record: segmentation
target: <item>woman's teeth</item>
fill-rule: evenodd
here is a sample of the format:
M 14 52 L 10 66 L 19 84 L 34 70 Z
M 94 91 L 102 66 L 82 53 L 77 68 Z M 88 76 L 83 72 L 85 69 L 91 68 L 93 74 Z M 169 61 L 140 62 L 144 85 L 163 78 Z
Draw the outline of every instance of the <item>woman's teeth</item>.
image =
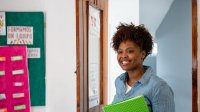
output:
M 122 61 L 123 66 L 124 64 L 128 64 L 130 62 L 128 61 Z

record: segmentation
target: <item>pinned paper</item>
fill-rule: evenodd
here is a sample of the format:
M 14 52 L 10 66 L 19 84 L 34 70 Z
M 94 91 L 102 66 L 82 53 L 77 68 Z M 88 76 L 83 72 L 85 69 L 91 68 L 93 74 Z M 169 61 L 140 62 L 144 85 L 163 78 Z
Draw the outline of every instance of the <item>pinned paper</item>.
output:
M 18 106 L 14 106 L 14 110 L 21 110 L 26 109 L 26 105 L 16 105 Z
M 28 48 L 27 51 L 27 57 L 30 58 L 40 58 L 40 48 Z
M 33 45 L 33 27 L 21 26 L 8 26 L 7 29 L 7 44 L 18 44 L 23 45 L 21 44 L 26 45 Z
M 24 70 L 16 70 L 12 71 L 12 74 L 15 75 L 24 74 Z
M 13 93 L 13 98 L 20 98 L 24 97 L 24 93 L 15 93 L 14 95 Z
M 0 100 L 5 100 L 6 99 L 6 95 L 3 93 L 4 94 L 0 94 Z
M 0 112 L 8 112 L 7 109 L 8 108 L 3 108 L 1 109 L 0 107 Z
M 1 76 L 5 75 L 5 71 L 0 71 L 0 76 Z
M 14 86 L 23 86 L 25 84 L 22 82 L 14 82 Z
M 24 58 L 21 56 L 12 56 L 11 59 L 11 61 L 15 61 L 22 60 Z
M 5 20 L 6 16 L 5 18 L 5 12 L 0 12 L 0 35 L 6 35 L 6 18 Z
M 0 61 L 6 61 L 6 57 L 0 57 Z

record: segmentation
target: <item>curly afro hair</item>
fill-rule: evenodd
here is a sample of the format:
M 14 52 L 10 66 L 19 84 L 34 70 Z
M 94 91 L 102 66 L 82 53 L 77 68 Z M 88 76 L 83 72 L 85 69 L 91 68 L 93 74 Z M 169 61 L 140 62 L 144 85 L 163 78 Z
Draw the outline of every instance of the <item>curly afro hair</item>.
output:
M 152 37 L 148 30 L 145 28 L 143 24 L 136 26 L 132 23 L 130 24 L 123 23 L 119 23 L 121 24 L 117 27 L 117 30 L 112 39 L 111 45 L 112 43 L 112 48 L 116 51 L 118 50 L 120 43 L 121 43 L 127 40 L 133 41 L 135 43 L 140 47 L 140 49 L 145 51 L 146 52 L 146 56 L 145 57 L 149 55 L 150 54 L 151 54 L 153 46 L 153 42 Z

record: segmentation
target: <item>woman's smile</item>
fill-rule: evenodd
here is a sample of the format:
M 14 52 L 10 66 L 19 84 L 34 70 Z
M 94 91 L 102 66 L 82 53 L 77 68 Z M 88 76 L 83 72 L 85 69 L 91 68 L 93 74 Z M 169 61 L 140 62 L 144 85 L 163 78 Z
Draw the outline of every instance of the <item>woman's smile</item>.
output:
M 123 60 L 119 62 L 121 63 L 120 64 L 124 66 L 130 65 L 131 64 L 131 60 Z

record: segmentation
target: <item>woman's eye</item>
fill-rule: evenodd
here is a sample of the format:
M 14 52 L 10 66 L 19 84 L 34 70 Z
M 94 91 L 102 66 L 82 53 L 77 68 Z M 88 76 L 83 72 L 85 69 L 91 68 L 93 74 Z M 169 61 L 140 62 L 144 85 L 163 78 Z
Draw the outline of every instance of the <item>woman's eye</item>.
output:
M 123 52 L 121 51 L 117 51 L 117 54 L 121 54 Z
M 135 51 L 131 50 L 126 51 L 129 53 L 133 53 Z

